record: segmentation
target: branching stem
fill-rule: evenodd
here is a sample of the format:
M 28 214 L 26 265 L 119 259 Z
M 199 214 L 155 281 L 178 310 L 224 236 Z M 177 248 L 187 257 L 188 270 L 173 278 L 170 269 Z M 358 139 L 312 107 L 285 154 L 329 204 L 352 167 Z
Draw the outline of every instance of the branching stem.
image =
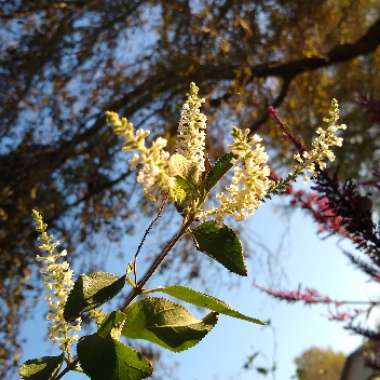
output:
M 161 264 L 167 255 L 177 242 L 187 231 L 191 224 L 193 220 L 193 216 L 189 216 L 187 220 L 185 220 L 182 226 L 178 232 L 170 239 L 160 253 L 155 259 L 144 275 L 141 279 L 131 291 L 127 297 L 124 304 L 121 308 L 121 310 L 128 306 L 134 298 L 135 298 L 141 293 L 144 286 L 155 272 Z
M 124 310 L 136 297 L 142 293 L 143 288 L 148 281 L 156 271 L 171 250 L 180 239 L 188 230 L 194 219 L 194 215 L 189 215 L 184 221 L 181 227 L 177 233 L 168 241 L 158 256 L 154 260 L 141 279 L 131 291 L 127 297 L 123 305 L 118 310 Z M 65 374 L 74 369 L 79 363 L 79 359 L 77 358 L 67 365 L 53 380 L 60 380 Z M 159 214 L 161 213 L 164 206 L 167 202 L 164 202 L 160 210 Z M 152 221 L 151 225 L 153 225 L 155 221 Z M 155 218 L 158 219 L 159 215 Z

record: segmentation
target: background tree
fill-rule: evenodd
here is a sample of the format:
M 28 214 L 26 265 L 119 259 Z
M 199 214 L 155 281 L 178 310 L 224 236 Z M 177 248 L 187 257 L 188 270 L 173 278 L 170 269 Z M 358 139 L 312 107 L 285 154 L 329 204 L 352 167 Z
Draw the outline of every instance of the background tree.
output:
M 37 206 L 47 217 L 49 224 L 65 235 L 83 264 L 90 262 L 88 252 L 95 252 L 97 234 L 106 234 L 111 240 L 118 240 L 132 230 L 131 215 L 137 211 L 136 203 L 142 204 L 140 194 L 132 191 L 135 181 L 119 151 L 115 138 L 106 126 L 103 114 L 106 109 L 117 111 L 132 119 L 137 126 L 143 125 L 169 138 L 176 129 L 178 110 L 190 81 L 194 80 L 203 89 L 208 91 L 207 115 L 217 115 L 208 121 L 214 132 L 208 142 L 215 152 L 222 150 L 226 127 L 232 123 L 264 132 L 268 141 L 273 141 L 273 153 L 286 158 L 288 150 L 275 144 L 280 131 L 267 121 L 267 105 L 280 106 L 287 119 L 305 139 L 309 138 L 333 95 L 345 106 L 347 122 L 351 125 L 348 141 L 341 153 L 349 163 L 345 175 L 366 174 L 378 152 L 378 126 L 372 127 L 358 100 L 372 101 L 379 98 L 380 2 L 375 0 L 325 0 L 316 2 L 261 0 L 158 1 L 79 0 L 74 1 L 8 1 L 0 5 L 0 247 L 1 335 L 4 344 L 0 353 L 4 370 L 12 363 L 19 319 L 25 312 L 25 291 L 35 286 L 24 282 L 32 274 L 33 252 L 30 210 Z
M 313 347 L 306 350 L 295 359 L 295 363 L 297 366 L 298 373 L 302 373 L 301 378 L 304 380 L 317 380 L 321 379 L 330 380 L 339 380 L 345 361 L 345 355 L 340 352 L 336 352 L 330 349 L 324 349 Z

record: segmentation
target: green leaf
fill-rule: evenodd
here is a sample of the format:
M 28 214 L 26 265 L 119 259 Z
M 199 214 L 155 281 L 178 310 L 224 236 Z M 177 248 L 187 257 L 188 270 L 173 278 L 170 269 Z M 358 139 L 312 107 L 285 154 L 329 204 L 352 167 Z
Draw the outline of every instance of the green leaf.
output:
M 22 364 L 19 370 L 19 375 L 21 379 L 26 380 L 48 380 L 57 374 L 61 366 L 64 359 L 64 354 L 57 356 L 47 356 L 37 359 L 29 360 Z
M 192 192 L 196 191 L 196 189 L 192 183 L 187 179 L 181 176 L 177 175 L 175 178 L 177 183 L 186 193 L 188 192 Z
M 159 288 L 155 291 L 162 292 L 181 300 L 190 303 L 194 305 L 212 310 L 221 314 L 251 322 L 256 324 L 265 325 L 265 323 L 255 318 L 250 317 L 241 313 L 230 306 L 221 300 L 212 296 L 206 294 L 181 285 L 175 285 Z
M 149 361 L 139 353 L 130 347 L 110 337 L 102 337 L 98 334 L 94 334 L 80 339 L 77 346 L 78 357 L 80 362 L 81 367 L 85 373 L 93 380 L 138 380 L 146 378 L 152 374 L 152 367 Z
M 118 278 L 117 276 L 110 273 L 102 272 L 96 272 L 87 275 L 83 273 L 76 281 L 73 288 L 70 293 L 64 308 L 64 317 L 67 322 L 70 322 L 79 317 L 82 312 L 91 310 L 103 304 L 115 296 L 124 287 L 126 279 L 125 276 Z
M 233 154 L 231 153 L 226 153 L 218 159 L 213 167 L 208 174 L 206 178 L 204 183 L 204 187 L 206 194 L 214 187 L 217 183 L 227 172 L 233 165 L 232 164 Z
M 242 245 L 239 238 L 236 235 L 233 230 L 226 226 L 220 227 L 218 225 L 215 221 L 207 221 L 196 227 L 192 232 L 197 242 L 199 250 L 203 252 L 220 263 L 229 270 L 239 275 L 246 276 L 247 272 L 244 260 Z
M 154 297 L 147 297 L 128 306 L 124 311 L 127 317 L 127 322 L 124 327 L 122 332 L 126 337 L 134 339 L 142 339 L 147 340 L 162 346 L 172 351 L 177 352 L 185 350 L 195 345 L 214 327 L 217 322 L 217 313 L 212 312 L 203 319 L 199 320 L 195 318 L 182 306 L 167 299 Z
M 112 337 L 120 336 L 123 325 L 126 318 L 126 315 L 122 312 L 118 310 L 111 312 L 106 318 L 98 330 L 98 334 L 103 337 L 111 336 Z
M 175 175 L 175 181 L 176 179 L 175 185 L 172 191 L 176 200 L 176 201 L 180 208 L 181 203 L 186 199 L 188 195 L 193 193 L 196 189 L 194 187 L 192 183 L 185 178 L 181 176 L 177 175 L 176 177 Z

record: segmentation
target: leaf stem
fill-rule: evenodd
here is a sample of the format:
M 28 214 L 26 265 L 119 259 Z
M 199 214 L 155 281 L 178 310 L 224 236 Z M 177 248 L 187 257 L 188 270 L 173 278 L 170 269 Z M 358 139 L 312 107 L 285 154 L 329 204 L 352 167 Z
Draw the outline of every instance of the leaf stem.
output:
M 146 294 L 147 294 L 160 291 L 165 288 L 161 286 L 158 287 L 146 289 L 144 289 L 140 292 L 145 295 Z

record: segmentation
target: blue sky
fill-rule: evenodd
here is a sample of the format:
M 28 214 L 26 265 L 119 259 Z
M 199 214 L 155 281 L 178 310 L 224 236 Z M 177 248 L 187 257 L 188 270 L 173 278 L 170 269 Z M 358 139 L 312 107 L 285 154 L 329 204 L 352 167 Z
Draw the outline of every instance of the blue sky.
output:
M 207 285 L 211 290 L 212 294 L 223 299 L 243 312 L 259 318 L 271 320 L 273 328 L 262 327 L 227 317 L 221 316 L 217 325 L 198 346 L 182 353 L 176 354 L 165 352 L 164 357 L 168 364 L 178 364 L 177 378 L 182 380 L 249 379 L 262 378 L 254 372 L 241 371 L 246 358 L 257 351 L 261 353 L 256 365 L 270 366 L 274 358 L 278 367 L 276 379 L 290 379 L 295 370 L 293 362 L 295 357 L 310 346 L 329 347 L 349 353 L 360 344 L 360 338 L 347 332 L 340 323 L 328 321 L 326 317 L 327 309 L 321 306 L 308 307 L 276 302 L 252 287 L 253 280 L 264 285 L 279 282 L 283 288 L 294 289 L 300 284 L 314 288 L 337 299 L 363 300 L 376 295 L 374 286 L 367 283 L 367 279 L 350 265 L 337 247 L 336 239 L 321 240 L 316 235 L 317 227 L 310 218 L 300 211 L 295 211 L 289 221 L 276 210 L 275 201 L 266 204 L 249 219 L 245 228 L 245 236 L 254 236 L 254 241 L 259 240 L 280 257 L 281 268 L 272 263 L 273 275 L 270 279 L 262 263 L 266 253 L 260 248 L 256 248 L 254 242 L 249 242 L 252 250 L 248 266 L 250 274 L 240 282 L 240 286 L 226 287 Z M 23 359 L 56 353 L 44 339 L 46 332 L 46 323 L 41 317 L 45 309 L 44 303 L 40 302 L 32 312 L 33 318 L 24 324 L 22 332 L 27 341 L 24 347 Z M 138 237 L 127 238 L 124 245 L 126 253 L 136 247 Z M 109 270 L 120 271 L 120 261 L 108 260 Z M 276 252 L 285 230 L 287 233 L 281 251 Z M 81 375 L 70 373 L 65 379 L 83 379 Z M 205 265 L 218 265 L 207 261 Z M 200 290 L 204 290 L 199 286 L 193 286 Z M 197 309 L 194 314 L 201 315 Z

